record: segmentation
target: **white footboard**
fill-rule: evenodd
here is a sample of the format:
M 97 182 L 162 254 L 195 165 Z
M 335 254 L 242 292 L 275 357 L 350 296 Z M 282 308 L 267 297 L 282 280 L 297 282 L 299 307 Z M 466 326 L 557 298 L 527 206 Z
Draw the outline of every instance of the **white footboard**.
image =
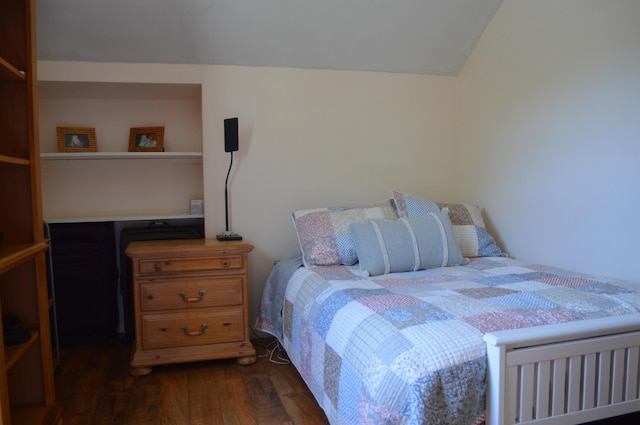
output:
M 639 371 L 640 367 L 640 313 L 626 316 L 610 317 L 579 322 L 489 333 L 484 338 L 487 345 L 488 362 L 487 385 L 487 425 L 501 425 L 527 423 L 546 424 L 577 424 L 633 412 L 640 411 Z

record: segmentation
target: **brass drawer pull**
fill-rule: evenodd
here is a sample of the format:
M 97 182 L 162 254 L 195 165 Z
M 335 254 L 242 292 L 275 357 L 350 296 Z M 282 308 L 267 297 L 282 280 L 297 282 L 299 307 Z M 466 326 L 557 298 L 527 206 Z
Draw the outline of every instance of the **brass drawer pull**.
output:
M 184 291 L 179 291 L 178 295 L 184 302 L 188 302 L 192 303 L 201 301 L 206 293 L 206 289 L 201 289 L 199 292 L 199 296 L 197 297 L 186 297 Z
M 162 270 L 162 264 L 160 262 L 156 262 L 154 265 L 154 271 L 158 272 Z
M 199 336 L 204 334 L 206 329 L 208 328 L 208 324 L 206 323 L 202 323 L 201 328 L 201 330 L 197 331 L 188 331 L 188 329 L 186 325 L 182 325 L 181 328 L 185 335 L 188 336 Z
M 226 259 L 222 261 L 222 266 L 225 268 L 229 267 L 231 263 L 230 262 L 230 261 Z

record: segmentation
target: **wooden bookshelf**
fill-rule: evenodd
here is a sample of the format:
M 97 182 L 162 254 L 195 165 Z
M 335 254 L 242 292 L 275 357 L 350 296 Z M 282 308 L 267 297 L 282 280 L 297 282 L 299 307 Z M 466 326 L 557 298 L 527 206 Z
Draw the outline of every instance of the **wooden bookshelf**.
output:
M 12 343 L 4 332 L 0 332 L 0 425 L 58 424 L 62 412 L 55 399 L 49 313 L 54 301 L 48 299 L 46 273 L 46 255 L 48 244 L 44 237 L 40 185 L 40 165 L 37 123 L 37 87 L 35 49 L 35 0 L 3 0 L 0 4 L 0 114 L 0 307 L 3 316 L 15 316 L 29 333 L 29 339 L 20 343 Z

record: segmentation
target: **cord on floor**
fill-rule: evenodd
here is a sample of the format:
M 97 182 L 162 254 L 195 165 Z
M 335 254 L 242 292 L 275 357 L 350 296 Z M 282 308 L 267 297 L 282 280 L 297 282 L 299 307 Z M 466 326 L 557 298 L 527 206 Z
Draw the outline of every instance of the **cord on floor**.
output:
M 250 339 L 266 352 L 257 356 L 261 358 L 267 357 L 271 363 L 285 365 L 291 363 L 284 349 L 276 337 L 260 337 L 252 326 L 250 330 L 254 336 Z

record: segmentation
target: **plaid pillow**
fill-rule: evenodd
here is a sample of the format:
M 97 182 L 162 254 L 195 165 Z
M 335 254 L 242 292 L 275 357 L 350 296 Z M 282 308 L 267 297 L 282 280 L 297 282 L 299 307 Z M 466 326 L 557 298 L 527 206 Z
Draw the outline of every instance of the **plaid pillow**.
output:
M 412 196 L 406 193 L 392 191 L 392 201 L 399 217 L 402 218 L 415 217 L 425 215 L 431 213 L 436 213 L 440 212 L 440 208 L 434 201 Z
M 362 223 L 374 221 L 395 220 L 399 217 L 389 200 L 381 204 L 349 208 L 343 207 L 332 207 L 297 211 L 292 214 L 293 223 L 296 230 L 300 247 L 302 252 L 303 262 L 306 267 L 333 265 L 354 265 L 358 260 L 354 239 L 349 229 L 349 225 L 353 223 Z

